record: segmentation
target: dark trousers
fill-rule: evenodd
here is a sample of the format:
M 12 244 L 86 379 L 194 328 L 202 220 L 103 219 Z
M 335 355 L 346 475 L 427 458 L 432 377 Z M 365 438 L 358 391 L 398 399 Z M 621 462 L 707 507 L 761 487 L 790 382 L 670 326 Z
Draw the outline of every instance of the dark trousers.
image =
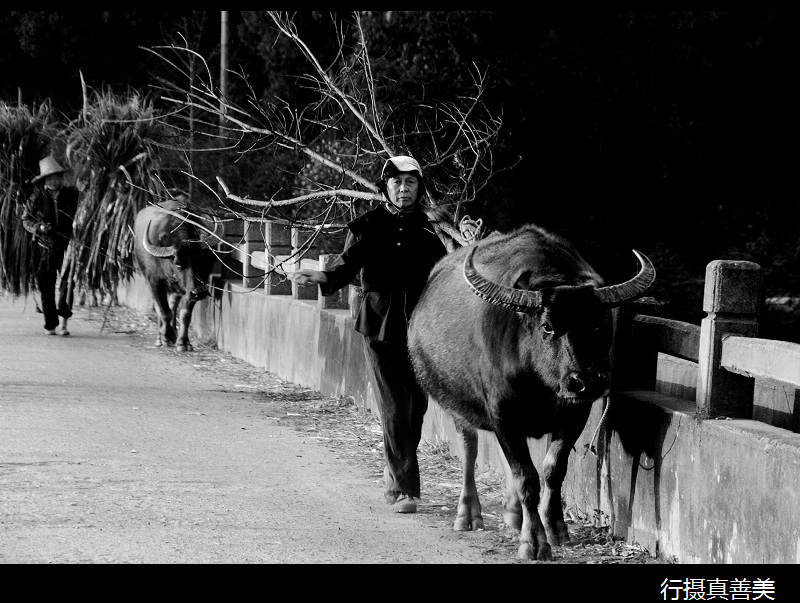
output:
M 37 280 L 37 285 L 41 295 L 41 303 L 44 316 L 44 328 L 48 330 L 55 329 L 59 324 L 59 316 L 69 319 L 72 315 L 72 302 L 70 291 L 69 275 L 64 275 L 58 293 L 58 299 L 56 299 L 56 285 L 61 262 L 58 254 L 53 254 L 41 261 L 40 268 L 36 276 Z
M 365 337 L 365 353 L 373 386 L 377 390 L 384 443 L 386 499 L 392 503 L 398 495 L 403 493 L 418 498 L 420 494 L 420 476 L 416 450 L 421 438 L 422 425 L 428 402 L 426 396 L 417 383 L 410 361 L 405 343 L 394 346 Z

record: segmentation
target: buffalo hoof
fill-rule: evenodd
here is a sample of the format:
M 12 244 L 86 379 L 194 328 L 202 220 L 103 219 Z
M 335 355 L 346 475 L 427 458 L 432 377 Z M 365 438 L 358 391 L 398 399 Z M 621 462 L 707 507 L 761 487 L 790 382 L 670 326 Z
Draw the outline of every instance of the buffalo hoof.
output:
M 194 349 L 192 345 L 187 343 L 188 344 L 180 344 L 176 346 L 176 351 L 179 352 L 190 352 L 194 351 Z
M 550 561 L 553 559 L 551 546 L 547 543 L 541 544 L 537 549 L 532 543 L 524 542 L 519 547 L 517 556 L 519 559 L 545 561 Z
M 454 531 L 461 531 L 484 530 L 484 525 L 482 515 L 458 514 L 454 523 Z
M 565 522 L 561 520 L 555 522 L 554 526 L 547 530 L 548 540 L 560 546 L 569 543 L 571 539 L 568 528 Z
M 405 494 L 401 494 L 394 504 L 394 511 L 398 513 L 406 513 L 404 514 L 416 513 L 417 509 L 417 501 L 416 499 Z

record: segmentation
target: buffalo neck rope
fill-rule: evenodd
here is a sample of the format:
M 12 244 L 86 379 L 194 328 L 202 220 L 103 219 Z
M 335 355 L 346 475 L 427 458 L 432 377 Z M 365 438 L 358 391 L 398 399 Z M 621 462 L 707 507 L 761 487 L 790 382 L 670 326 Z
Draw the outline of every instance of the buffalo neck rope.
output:
M 595 444 L 599 431 L 604 422 L 610 407 L 611 396 L 607 395 L 603 397 L 604 399 L 605 407 L 597 426 L 589 443 L 584 445 L 585 449 L 584 458 L 589 451 L 595 456 L 597 455 Z

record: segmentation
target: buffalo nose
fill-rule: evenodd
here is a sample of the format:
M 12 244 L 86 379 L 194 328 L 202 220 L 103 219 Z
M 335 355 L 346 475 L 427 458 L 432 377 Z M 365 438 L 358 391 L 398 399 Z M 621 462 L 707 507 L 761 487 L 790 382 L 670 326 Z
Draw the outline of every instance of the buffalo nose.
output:
M 574 394 L 580 394 L 586 390 L 586 386 L 582 380 L 578 377 L 577 373 L 573 373 L 568 376 L 567 381 L 567 391 Z

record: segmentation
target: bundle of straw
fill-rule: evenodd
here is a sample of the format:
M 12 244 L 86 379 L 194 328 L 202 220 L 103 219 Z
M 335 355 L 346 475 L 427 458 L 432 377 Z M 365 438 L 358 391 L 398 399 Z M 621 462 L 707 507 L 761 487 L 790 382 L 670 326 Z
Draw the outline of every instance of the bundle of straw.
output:
M 9 292 L 14 296 L 25 295 L 36 288 L 34 279 L 39 259 L 39 247 L 33 243 L 32 237 L 22 226 L 21 218 L 25 202 L 31 191 L 29 180 L 38 174 L 39 160 L 48 154 L 52 141 L 57 137 L 58 129 L 49 101 L 45 101 L 37 107 L 15 106 L 0 102 L 0 289 Z
M 133 223 L 137 212 L 148 204 L 165 197 L 165 189 L 160 176 L 161 166 L 157 143 L 166 134 L 152 104 L 133 91 L 123 98 L 107 90 L 86 99 L 82 115 L 68 126 L 66 155 L 82 195 L 75 221 L 73 240 L 65 264 L 79 290 L 90 291 L 95 295 L 109 293 L 113 297 L 118 286 L 133 276 Z

